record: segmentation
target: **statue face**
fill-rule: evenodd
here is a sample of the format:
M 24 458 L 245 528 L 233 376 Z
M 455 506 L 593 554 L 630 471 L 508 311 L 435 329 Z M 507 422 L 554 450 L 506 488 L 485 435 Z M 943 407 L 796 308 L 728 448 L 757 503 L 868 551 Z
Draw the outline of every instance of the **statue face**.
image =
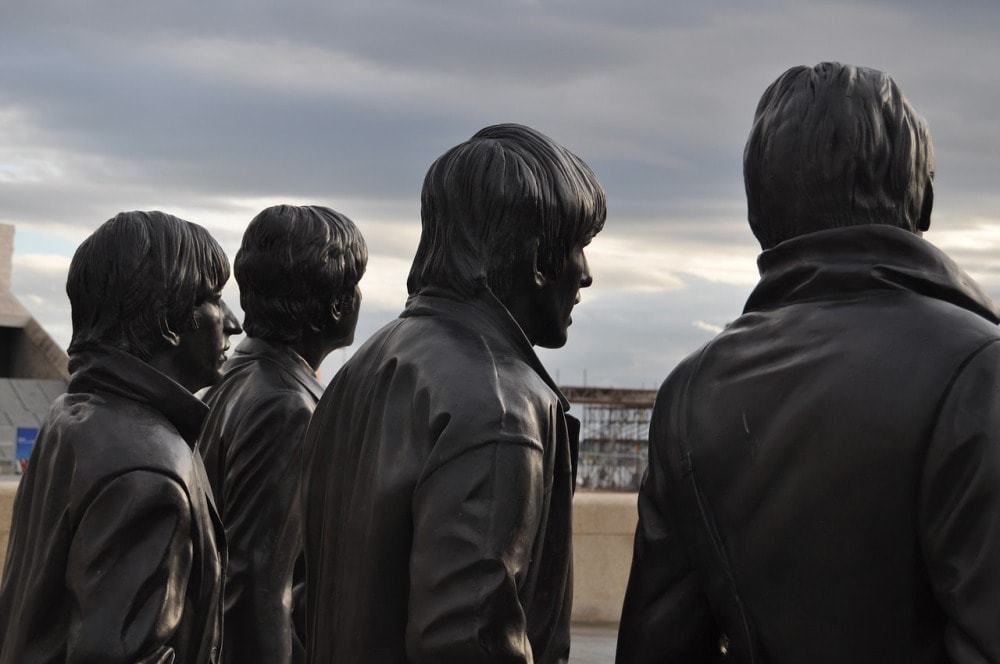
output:
M 532 344 L 548 348 L 560 348 L 566 344 L 568 329 L 572 322 L 571 314 L 574 307 L 580 300 L 580 290 L 591 285 L 592 277 L 584 248 L 589 244 L 588 240 L 576 245 L 570 252 L 561 275 L 558 279 L 547 278 L 534 294 L 531 320 L 522 322 L 522 326 Z
M 197 307 L 194 314 L 195 328 L 181 334 L 179 343 L 176 348 L 176 365 L 179 375 L 174 379 L 193 392 L 203 387 L 217 383 L 222 377 L 222 366 L 226 359 L 226 352 L 230 347 L 229 336 L 241 333 L 242 329 L 231 310 L 221 298 L 221 294 L 217 294 Z

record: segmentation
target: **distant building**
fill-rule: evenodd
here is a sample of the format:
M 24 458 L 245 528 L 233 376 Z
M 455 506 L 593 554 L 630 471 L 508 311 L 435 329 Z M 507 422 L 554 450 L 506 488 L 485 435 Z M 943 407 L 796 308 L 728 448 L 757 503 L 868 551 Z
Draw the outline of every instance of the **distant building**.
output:
M 581 488 L 602 490 L 633 491 L 638 490 L 647 461 L 647 445 L 650 417 L 657 390 L 563 386 L 561 390 L 571 404 L 581 407 L 571 411 L 581 419 L 580 445 L 577 472 L 577 485 Z
M 14 230 L 13 226 L 0 224 L 0 474 L 13 474 L 19 467 L 17 448 L 19 429 L 23 445 L 40 424 L 52 401 L 66 390 L 68 378 L 68 356 L 38 323 L 11 292 L 11 282 Z

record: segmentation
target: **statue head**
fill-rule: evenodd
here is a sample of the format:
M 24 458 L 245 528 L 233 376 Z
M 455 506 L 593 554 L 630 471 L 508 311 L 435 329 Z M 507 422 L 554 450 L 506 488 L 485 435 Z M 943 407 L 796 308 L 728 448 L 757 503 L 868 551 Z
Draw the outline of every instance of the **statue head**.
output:
M 240 302 L 245 314 L 244 327 L 248 335 L 277 343 L 295 344 L 307 336 L 320 335 L 328 340 L 328 350 L 352 343 L 361 301 L 359 282 L 365 272 L 368 256 L 364 237 L 349 218 L 327 207 L 276 205 L 262 211 L 249 223 L 234 263 L 235 276 L 240 288 Z
M 605 191 L 590 168 L 579 158 L 540 132 L 514 123 L 484 127 L 469 140 L 447 151 L 431 165 L 424 182 L 421 200 L 422 233 L 407 283 L 411 295 L 428 286 L 449 288 L 467 297 L 487 288 L 509 309 L 532 343 L 555 348 L 565 343 L 569 312 L 561 313 L 553 309 L 566 306 L 554 300 L 568 300 L 571 309 L 580 288 L 590 285 L 591 278 L 582 249 L 602 228 L 606 217 Z M 575 280 L 564 276 L 568 267 L 577 273 Z M 556 293 L 561 284 L 566 293 Z
M 934 156 L 928 128 L 890 77 L 877 70 L 824 62 L 814 67 L 799 66 L 788 70 L 766 89 L 759 103 L 744 154 L 744 174 L 750 226 L 764 250 L 795 236 L 820 230 L 864 224 L 889 224 L 918 234 L 929 227 L 933 196 Z
M 69 355 L 102 345 L 116 348 L 158 368 L 192 391 L 218 381 L 229 335 L 241 332 L 239 324 L 221 298 L 221 291 L 229 276 L 229 263 L 222 249 L 204 228 L 163 212 L 122 212 L 102 225 L 78 247 L 71 261 L 66 288 L 70 302 L 73 329 Z

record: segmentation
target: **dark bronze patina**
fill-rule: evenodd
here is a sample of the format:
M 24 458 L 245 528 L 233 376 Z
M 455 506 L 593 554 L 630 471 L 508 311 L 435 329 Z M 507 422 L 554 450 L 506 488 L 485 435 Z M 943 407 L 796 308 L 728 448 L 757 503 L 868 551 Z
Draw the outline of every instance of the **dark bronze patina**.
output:
M 28 468 L 18 487 L 0 598 L 0 661 L 5 664 L 179 662 L 217 662 L 222 626 L 222 570 L 225 560 L 225 539 L 200 457 L 192 449 L 207 409 L 191 392 L 218 380 L 229 338 L 241 328 L 219 295 L 229 276 L 228 260 L 204 228 L 159 212 L 128 212 L 105 223 L 79 247 L 71 263 L 67 286 L 73 318 L 69 389 L 53 405 L 39 433 Z
M 591 279 L 583 248 L 603 225 L 606 213 L 605 194 L 591 170 L 578 158 L 537 131 L 515 124 L 487 127 L 439 158 L 428 171 L 422 193 L 422 234 L 408 281 L 410 297 L 402 314 L 367 341 L 332 381 L 318 406 L 306 437 L 304 469 L 305 550 L 310 579 L 308 594 L 309 661 L 386 663 L 565 662 L 568 656 L 571 585 L 571 510 L 578 424 L 565 414 L 568 405 L 537 359 L 532 346 L 559 347 L 565 343 L 572 307 Z
M 641 489 L 633 565 L 619 634 L 617 662 L 717 662 L 724 646 L 727 662 L 781 662 L 924 663 L 1000 661 L 1000 341 L 998 306 L 950 258 L 919 235 L 928 228 L 932 203 L 933 153 L 927 128 L 889 77 L 875 70 L 827 63 L 790 69 L 767 89 L 758 107 L 743 159 L 750 224 L 764 251 L 758 261 L 761 277 L 740 318 L 671 373 L 658 394 L 651 423 L 648 471 Z
M 304 567 L 299 499 L 302 442 L 308 423 L 323 390 L 315 375 L 323 359 L 333 350 L 352 343 L 361 300 L 358 284 L 366 268 L 367 250 L 363 237 L 350 219 L 325 207 L 280 205 L 263 210 L 248 226 L 235 262 L 235 277 L 239 284 L 247 338 L 241 342 L 226 365 L 222 381 L 207 392 L 204 399 L 210 410 L 199 442 L 229 542 L 229 564 L 226 578 L 225 661 L 235 664 L 303 662 L 304 655 Z

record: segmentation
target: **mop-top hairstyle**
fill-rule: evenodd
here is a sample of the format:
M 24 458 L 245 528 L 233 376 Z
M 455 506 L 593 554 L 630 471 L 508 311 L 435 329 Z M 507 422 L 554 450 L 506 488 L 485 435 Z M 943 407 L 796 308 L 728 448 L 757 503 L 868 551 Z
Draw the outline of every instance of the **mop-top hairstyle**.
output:
M 146 362 L 166 333 L 181 334 L 195 328 L 195 309 L 210 298 L 219 296 L 230 275 L 228 259 L 215 239 L 201 226 L 158 211 L 134 211 L 120 213 L 102 225 L 79 246 L 71 261 L 66 289 L 70 301 L 73 330 L 69 351 L 70 355 L 97 345 L 106 345 L 125 351 Z
M 814 67 L 797 66 L 785 72 L 765 91 L 759 103 L 744 154 L 744 174 L 750 226 L 764 250 L 795 236 L 815 231 L 864 224 L 886 224 L 918 233 L 928 228 L 933 199 L 934 154 L 928 128 L 890 77 L 877 70 L 824 62 Z
M 510 294 L 514 274 L 524 266 L 536 241 L 538 245 L 538 267 L 543 274 L 558 279 L 574 246 L 593 237 L 602 229 L 606 216 L 605 192 L 593 172 L 582 160 L 538 131 L 517 124 L 503 124 L 483 128 L 469 140 L 449 150 L 432 164 L 425 178 L 422 193 L 422 233 L 408 279 L 408 290 L 412 294 L 427 286 L 448 287 L 468 297 L 487 287 L 503 302 Z
M 361 233 L 348 217 L 326 207 L 279 205 L 262 210 L 250 223 L 244 234 L 234 265 L 235 276 L 240 288 L 240 302 L 245 315 L 243 326 L 249 336 L 277 342 L 297 342 L 308 331 L 322 331 L 331 321 L 331 306 L 337 302 L 344 314 L 356 307 L 355 290 L 365 271 L 368 258 L 366 243 Z

